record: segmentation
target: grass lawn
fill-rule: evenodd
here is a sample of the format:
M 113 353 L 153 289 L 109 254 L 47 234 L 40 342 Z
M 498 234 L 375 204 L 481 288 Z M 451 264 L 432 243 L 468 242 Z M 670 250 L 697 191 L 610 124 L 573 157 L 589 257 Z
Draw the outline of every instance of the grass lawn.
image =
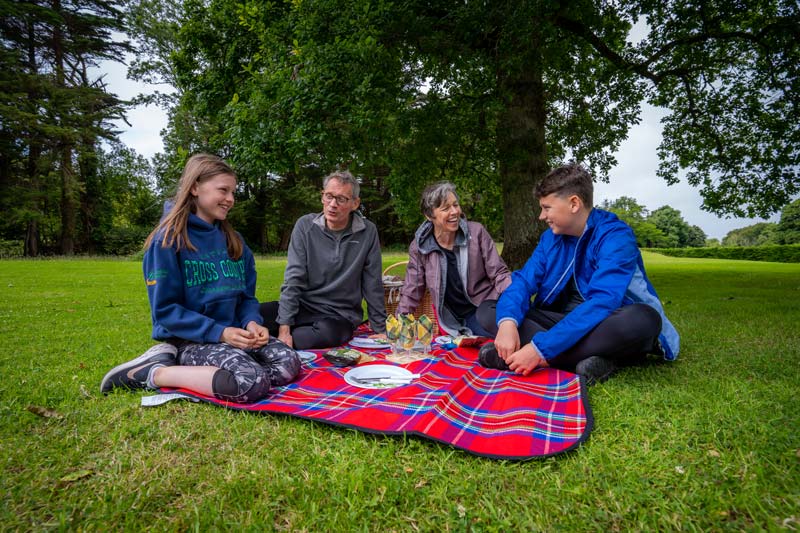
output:
M 503 531 L 514 530 L 800 530 L 800 265 L 665 257 L 645 254 L 649 274 L 683 340 L 678 362 L 628 369 L 589 392 L 596 425 L 588 441 L 574 452 L 544 460 L 507 462 L 484 459 L 424 439 L 376 436 L 288 417 L 233 412 L 209 405 L 175 402 L 154 408 L 139 407 L 140 393 L 98 394 L 99 381 L 109 368 L 144 351 L 151 344 L 149 310 L 139 262 L 119 260 L 0 261 L 0 330 L 4 348 L 0 354 L 0 498 L 0 528 L 4 530 L 343 530 Z M 259 299 L 276 299 L 286 258 L 259 258 Z M 386 266 L 404 255 L 385 255 Z

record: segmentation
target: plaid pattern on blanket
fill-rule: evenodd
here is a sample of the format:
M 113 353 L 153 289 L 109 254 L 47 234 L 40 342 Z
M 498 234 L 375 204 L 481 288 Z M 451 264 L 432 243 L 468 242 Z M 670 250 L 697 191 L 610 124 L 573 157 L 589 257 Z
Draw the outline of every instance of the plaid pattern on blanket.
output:
M 540 369 L 525 377 L 482 367 L 477 363 L 477 349 L 458 349 L 453 351 L 435 350 L 432 358 L 416 361 L 403 366 L 420 377 L 408 385 L 383 389 L 367 389 L 350 386 L 342 377 L 351 368 L 338 368 L 329 364 L 318 351 L 316 361 L 303 364 L 302 373 L 294 383 L 276 389 L 269 398 L 253 404 L 237 404 L 182 391 L 190 396 L 231 409 L 285 414 L 374 433 L 416 435 L 448 444 L 474 454 L 490 458 L 521 460 L 558 454 L 575 448 L 589 436 L 593 423 L 584 385 L 577 375 L 556 369 Z

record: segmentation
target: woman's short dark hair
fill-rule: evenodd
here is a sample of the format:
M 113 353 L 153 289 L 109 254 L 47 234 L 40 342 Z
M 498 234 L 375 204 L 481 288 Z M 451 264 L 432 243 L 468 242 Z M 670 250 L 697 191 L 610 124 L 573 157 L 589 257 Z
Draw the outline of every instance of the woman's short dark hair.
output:
M 537 199 L 553 194 L 563 197 L 575 194 L 581 199 L 585 206 L 592 207 L 593 203 L 593 180 L 587 169 L 579 163 L 572 162 L 554 169 L 546 175 L 544 179 L 535 187 L 534 194 Z
M 421 196 L 420 205 L 420 211 L 427 217 L 432 217 L 434 210 L 444 204 L 451 192 L 459 202 L 459 200 L 455 185 L 447 181 L 441 181 L 432 184 L 426 187 Z

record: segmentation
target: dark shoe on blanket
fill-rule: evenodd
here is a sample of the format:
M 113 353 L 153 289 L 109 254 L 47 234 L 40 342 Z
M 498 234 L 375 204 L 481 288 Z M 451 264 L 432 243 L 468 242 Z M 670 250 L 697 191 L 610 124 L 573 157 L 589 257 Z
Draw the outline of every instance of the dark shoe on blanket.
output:
M 592 385 L 596 383 L 600 383 L 606 381 L 617 369 L 616 365 L 612 360 L 597 356 L 592 356 L 579 362 L 576 366 L 575 373 L 584 377 L 587 385 Z
M 479 350 L 479 356 L 478 358 L 479 362 L 483 367 L 506 371 L 510 370 L 508 365 L 499 355 L 493 342 L 489 342 L 481 346 Z
M 650 351 L 649 353 L 656 355 L 663 358 L 665 356 L 665 352 L 661 343 L 659 339 L 657 338 L 654 342 L 653 346 Z
M 114 368 L 106 374 L 101 382 L 101 393 L 106 394 L 116 387 L 121 387 L 131 389 L 152 389 L 156 388 L 148 381 L 152 371 L 159 367 L 176 366 L 177 347 L 167 343 L 162 343 L 154 346 L 138 357 Z

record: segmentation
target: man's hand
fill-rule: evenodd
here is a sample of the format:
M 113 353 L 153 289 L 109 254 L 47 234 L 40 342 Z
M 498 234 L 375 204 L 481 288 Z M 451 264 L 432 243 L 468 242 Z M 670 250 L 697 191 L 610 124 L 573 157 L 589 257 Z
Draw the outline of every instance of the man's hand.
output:
M 293 341 L 291 333 L 291 329 L 289 325 L 280 324 L 279 326 L 278 339 L 288 346 L 293 348 Z
M 534 346 L 533 344 L 529 343 L 509 356 L 506 361 L 512 371 L 523 376 L 527 376 L 530 372 L 539 367 L 545 367 L 549 366 L 547 362 Z
M 259 348 L 263 346 L 268 342 L 269 338 L 269 331 L 263 326 L 251 320 L 246 326 L 246 330 L 254 335 L 253 343 L 252 348 L 255 349 Z
M 517 327 L 513 321 L 508 320 L 500 323 L 494 343 L 500 357 L 507 362 L 510 356 L 519 349 L 520 345 L 519 333 Z

